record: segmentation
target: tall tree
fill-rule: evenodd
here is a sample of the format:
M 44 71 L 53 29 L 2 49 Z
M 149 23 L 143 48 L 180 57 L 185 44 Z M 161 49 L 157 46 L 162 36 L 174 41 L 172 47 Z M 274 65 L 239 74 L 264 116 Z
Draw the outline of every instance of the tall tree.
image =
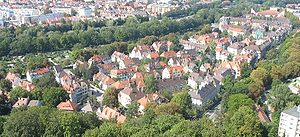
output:
M 190 109 L 192 107 L 192 103 L 191 96 L 187 93 L 189 92 L 180 92 L 176 94 L 175 95 L 172 99 L 171 102 L 173 102 L 177 104 L 181 107 L 182 110 Z
M 152 75 L 148 74 L 146 74 L 145 77 L 145 92 L 148 93 L 152 93 L 157 91 L 157 84 L 155 79 Z
M 4 92 L 8 92 L 12 89 L 12 85 L 10 81 L 3 79 L 1 79 L 0 82 L 0 90 Z
M 250 106 L 242 106 L 237 111 L 236 110 L 232 116 L 228 116 L 230 120 L 229 121 L 228 123 L 225 123 L 226 131 L 226 136 L 245 136 L 258 137 L 262 136 L 262 126 L 257 116 Z
M 103 105 L 106 105 L 112 107 L 118 107 L 119 104 L 118 99 L 118 95 L 119 91 L 114 88 L 108 88 L 103 95 L 103 102 L 102 100 Z
M 68 93 L 61 88 L 52 87 L 50 88 L 45 89 L 44 93 L 42 97 L 43 98 L 43 102 L 46 106 L 55 107 L 61 102 L 67 100 L 69 98 Z

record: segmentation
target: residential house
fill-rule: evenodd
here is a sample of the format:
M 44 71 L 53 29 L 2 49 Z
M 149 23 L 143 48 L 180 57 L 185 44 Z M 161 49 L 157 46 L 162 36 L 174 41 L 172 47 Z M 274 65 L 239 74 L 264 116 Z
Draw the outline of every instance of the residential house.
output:
M 188 79 L 188 84 L 191 88 L 196 90 L 197 88 L 198 90 L 199 85 L 204 79 L 204 75 L 203 74 L 192 72 L 194 73 L 191 73 L 189 78 Z
M 6 77 L 7 78 L 4 78 L 12 83 L 12 88 L 19 87 L 20 87 L 25 90 L 29 91 L 29 92 L 34 90 L 36 86 L 32 83 L 25 80 L 22 80 L 20 77 L 20 75 L 13 73 L 9 72 Z
M 59 110 L 70 111 L 77 111 L 77 107 L 76 103 L 73 102 L 69 100 L 65 102 L 60 102 L 57 106 L 57 107 Z
M 93 76 L 93 81 L 95 81 L 99 82 L 98 85 L 100 88 L 100 89 L 105 90 L 110 87 L 111 87 L 114 82 L 115 84 L 115 81 L 111 78 L 100 72 L 96 74 Z
M 167 67 L 163 69 L 162 74 L 162 79 L 172 79 L 179 78 L 184 74 L 183 67 L 181 66 L 170 66 L 172 67 Z
M 18 87 L 21 80 L 20 76 L 21 77 L 19 74 L 8 72 L 8 73 L 5 79 L 11 82 L 12 83 L 12 87 L 15 88 L 17 85 Z
M 198 49 L 201 45 L 196 43 L 190 42 L 192 41 L 185 40 L 181 40 L 179 41 L 182 46 L 183 46 L 184 50 L 189 50 Z
M 131 78 L 137 70 L 137 67 L 133 67 L 129 68 L 119 69 L 114 69 L 110 71 L 110 74 L 111 78 L 117 78 L 121 80 L 126 80 Z
M 126 116 L 122 115 L 121 113 L 116 110 L 116 109 L 117 108 L 113 109 L 107 106 L 104 106 L 100 115 L 100 118 L 109 120 L 111 119 L 115 119 L 118 124 L 124 123 L 125 119 L 126 121 Z
M 129 57 L 123 53 L 116 51 L 111 55 L 111 61 L 114 62 L 119 62 L 119 61 L 124 59 L 125 57 Z
M 71 82 L 67 82 L 62 85 L 65 90 L 66 90 L 69 95 L 71 101 L 78 104 L 80 103 L 86 98 L 92 94 L 91 90 L 89 90 L 89 86 L 86 81 L 73 79 L 72 80 Z
M 88 61 L 89 67 L 94 64 L 94 65 L 99 64 L 106 64 L 111 63 L 111 58 L 109 56 L 105 55 L 93 55 Z
M 214 78 L 209 77 L 211 78 L 206 78 L 199 86 L 199 88 L 195 90 L 193 88 L 190 92 L 189 90 L 189 95 L 190 95 L 192 99 L 192 103 L 195 105 L 199 105 L 200 106 L 206 103 L 210 100 L 212 100 L 216 97 L 220 90 L 220 82 Z
M 219 67 L 224 68 L 225 68 L 229 69 L 234 70 L 235 74 L 235 78 L 238 78 L 241 74 L 241 63 L 237 61 L 226 61 L 222 63 L 222 65 L 221 63 Z
M 227 47 L 231 45 L 232 43 L 231 39 L 229 38 L 223 37 L 219 39 L 215 42 L 217 46 L 218 47 L 222 48 L 227 49 Z
M 221 67 L 217 68 L 214 72 L 214 78 L 222 83 L 223 79 L 228 76 L 233 79 L 234 77 L 235 79 L 235 74 L 234 70 L 233 70 L 229 68 L 226 68 Z
M 127 87 L 130 87 L 131 84 L 129 80 L 121 80 L 123 81 L 118 81 L 112 84 L 112 87 L 118 90 L 121 90 Z
M 176 57 L 176 52 L 174 51 L 167 51 L 165 52 L 164 52 L 159 56 L 162 57 L 169 59 L 168 58 Z
M 119 69 L 122 69 L 131 67 L 135 65 L 137 63 L 133 62 L 135 61 L 127 57 L 123 58 L 125 59 L 119 61 Z
M 109 74 L 111 69 L 115 69 L 117 66 L 117 64 L 115 63 L 109 63 L 107 64 L 99 64 L 98 66 L 99 72 L 106 74 Z
M 211 69 L 212 71 L 212 65 L 209 63 L 205 63 L 201 65 L 200 70 L 201 71 L 205 73 L 208 73 Z
M 18 101 L 11 107 L 15 108 L 18 108 L 23 106 L 27 106 L 27 104 L 28 104 L 30 100 L 28 96 L 27 98 L 18 98 Z
M 295 106 L 295 107 L 285 110 L 282 112 L 281 113 L 279 125 L 278 130 L 278 136 L 281 137 L 299 137 L 300 135 L 299 128 L 300 130 L 300 122 L 299 124 L 300 116 L 300 106 Z
M 136 101 L 138 100 L 144 96 L 144 92 L 143 94 L 142 92 L 137 90 L 136 88 L 126 87 L 123 90 L 122 89 L 118 95 L 118 100 L 122 106 L 127 107 L 128 107 L 128 103 L 129 105 L 132 101 Z
M 160 53 L 165 52 L 170 50 L 170 47 L 174 44 L 172 42 L 168 41 L 156 41 L 158 42 L 154 42 L 152 45 L 153 49 L 157 52 Z
M 134 48 L 129 55 L 130 58 L 138 58 L 140 60 L 144 58 L 151 53 L 151 50 L 149 46 L 147 45 L 141 45 L 134 47 Z
M 91 113 L 96 111 L 97 109 L 97 107 L 96 107 L 91 103 L 89 101 L 85 104 L 84 105 L 81 109 L 81 112 L 87 113 Z
M 38 100 L 30 100 L 30 101 L 27 106 L 30 107 L 42 106 L 42 102 Z
M 227 32 L 231 35 L 237 37 L 238 36 L 242 36 L 246 34 L 246 30 L 243 26 L 233 25 L 229 25 L 225 28 L 227 28 Z
M 229 53 L 234 55 L 235 56 L 240 53 L 242 52 L 242 50 L 246 45 L 243 43 L 238 42 L 234 43 L 227 48 L 227 50 Z
M 168 63 L 169 66 L 180 66 L 180 63 L 178 58 L 173 58 L 173 57 L 169 59 L 167 63 Z
M 44 76 L 50 73 L 50 72 L 49 68 L 39 68 L 31 71 L 27 71 L 26 75 L 27 79 L 29 82 L 33 82 L 33 80 Z
M 147 58 L 152 60 L 156 62 L 159 61 L 159 54 L 157 52 L 153 52 L 151 53 L 146 56 Z
M 228 59 L 229 53 L 228 51 L 223 49 L 224 48 L 218 47 L 216 47 L 215 50 L 216 56 L 216 60 L 225 61 Z
M 143 97 L 137 101 L 140 104 L 139 108 L 139 112 L 143 114 L 144 110 L 149 102 L 154 102 L 158 104 L 167 103 L 169 100 L 161 95 L 156 93 L 150 93 L 152 94 L 147 94 Z

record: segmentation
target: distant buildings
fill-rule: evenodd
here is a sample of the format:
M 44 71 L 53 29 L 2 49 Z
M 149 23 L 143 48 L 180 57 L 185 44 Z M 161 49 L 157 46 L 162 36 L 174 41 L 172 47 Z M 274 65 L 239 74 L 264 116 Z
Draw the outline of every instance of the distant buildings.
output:
M 299 137 L 300 135 L 300 106 L 297 106 L 290 109 L 286 110 L 281 113 L 279 126 L 278 131 L 278 136 L 283 137 Z

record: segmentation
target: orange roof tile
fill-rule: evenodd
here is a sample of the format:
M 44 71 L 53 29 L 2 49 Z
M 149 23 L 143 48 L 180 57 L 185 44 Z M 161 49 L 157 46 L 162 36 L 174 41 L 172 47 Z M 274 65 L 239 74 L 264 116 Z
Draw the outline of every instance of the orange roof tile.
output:
M 116 89 L 124 89 L 125 87 L 129 87 L 130 83 L 128 80 L 123 80 L 125 81 L 118 81 L 112 84 L 112 88 L 113 87 Z
M 57 107 L 60 111 L 61 110 L 72 111 L 76 111 L 77 107 L 78 106 L 74 103 L 68 100 L 69 101 L 64 102 L 60 102 L 59 106 L 58 104 Z
M 258 14 L 265 15 L 277 16 L 279 13 L 278 11 L 274 10 L 264 10 L 266 11 L 262 11 L 258 12 Z
M 148 102 L 148 98 L 146 94 L 145 96 L 137 101 L 139 104 L 145 107 L 146 106 Z

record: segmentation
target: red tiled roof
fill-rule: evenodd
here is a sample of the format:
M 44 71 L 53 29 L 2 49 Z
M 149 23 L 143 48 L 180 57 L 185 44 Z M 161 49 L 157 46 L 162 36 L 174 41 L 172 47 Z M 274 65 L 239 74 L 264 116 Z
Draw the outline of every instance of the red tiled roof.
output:
M 278 11 L 274 10 L 264 10 L 266 11 L 262 11 L 258 12 L 258 14 L 265 15 L 277 16 L 279 13 Z
M 58 105 L 57 106 L 58 109 L 61 110 L 72 111 L 76 111 L 77 107 L 78 106 L 74 103 L 70 101 L 65 101 L 67 102 L 62 102 Z

